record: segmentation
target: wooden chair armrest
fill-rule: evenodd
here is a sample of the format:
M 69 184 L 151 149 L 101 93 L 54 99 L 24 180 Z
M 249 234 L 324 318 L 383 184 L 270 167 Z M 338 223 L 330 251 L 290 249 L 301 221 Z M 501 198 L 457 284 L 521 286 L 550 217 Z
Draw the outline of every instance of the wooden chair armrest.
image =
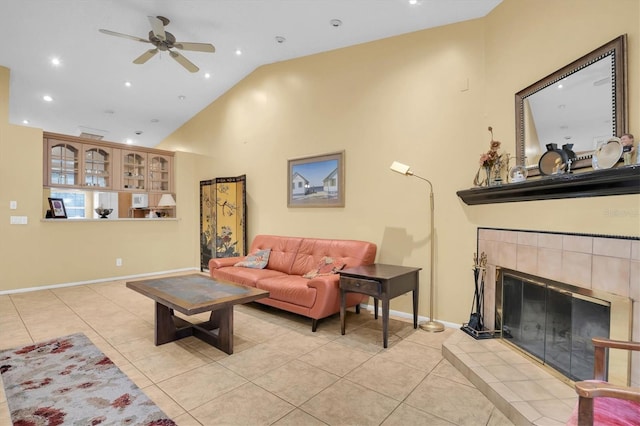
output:
M 593 381 L 581 381 L 575 383 L 575 387 L 576 391 L 580 397 L 590 398 L 605 397 L 619 398 L 636 402 L 640 402 L 640 388 L 620 386 L 605 382 Z
M 593 337 L 592 341 L 595 347 L 602 347 L 607 348 L 622 349 L 640 351 L 640 342 L 614 340 L 606 338 L 598 337 Z

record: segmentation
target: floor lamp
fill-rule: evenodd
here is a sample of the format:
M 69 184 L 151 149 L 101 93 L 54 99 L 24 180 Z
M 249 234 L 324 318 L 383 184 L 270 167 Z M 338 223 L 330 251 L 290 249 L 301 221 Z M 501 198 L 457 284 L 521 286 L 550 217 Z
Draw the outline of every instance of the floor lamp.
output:
M 421 329 L 431 332 L 440 332 L 444 331 L 444 325 L 441 323 L 434 320 L 433 307 L 434 309 L 434 281 L 435 261 L 434 238 L 434 196 L 432 183 L 427 179 L 413 173 L 407 165 L 394 161 L 390 167 L 392 171 L 408 176 L 413 176 L 427 182 L 430 188 L 430 255 L 431 259 L 430 272 L 430 281 L 429 285 L 430 297 L 429 320 L 420 324 Z

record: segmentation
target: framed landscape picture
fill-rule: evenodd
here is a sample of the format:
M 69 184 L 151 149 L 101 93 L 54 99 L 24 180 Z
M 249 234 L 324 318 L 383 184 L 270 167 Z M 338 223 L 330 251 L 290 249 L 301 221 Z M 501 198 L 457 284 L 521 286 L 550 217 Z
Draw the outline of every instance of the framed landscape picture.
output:
M 48 198 L 49 203 L 51 211 L 51 218 L 67 218 L 67 215 L 63 199 L 61 198 Z
M 288 160 L 288 198 L 287 207 L 345 207 L 345 201 L 344 184 L 345 180 L 344 161 L 344 151 L 332 153 L 293 159 Z

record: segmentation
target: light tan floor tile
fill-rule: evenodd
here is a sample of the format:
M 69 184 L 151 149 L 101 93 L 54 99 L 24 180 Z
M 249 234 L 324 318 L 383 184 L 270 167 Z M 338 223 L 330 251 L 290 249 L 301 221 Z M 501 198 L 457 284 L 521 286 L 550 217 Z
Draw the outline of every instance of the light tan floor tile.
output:
M 414 408 L 406 404 L 402 404 L 392 412 L 382 424 L 384 426 L 395 426 L 418 425 L 441 426 L 452 426 L 454 424 L 446 420 L 432 415 L 420 410 Z
M 530 401 L 531 406 L 539 412 L 544 414 L 545 417 L 553 420 L 559 423 L 564 424 L 571 415 L 574 407 L 569 407 L 565 405 L 562 401 L 556 400 L 545 400 L 543 401 Z
M 495 407 L 492 411 L 490 418 L 486 426 L 512 426 L 513 424 L 501 411 L 496 408 Z
M 493 406 L 483 394 L 473 387 L 466 386 L 434 375 L 430 375 L 404 400 L 408 405 L 449 421 L 453 423 L 463 425 L 486 424 L 491 414 Z
M 273 424 L 273 426 L 322 426 L 327 424 L 321 421 L 299 409 L 295 409 Z
M 400 402 L 368 389 L 362 386 L 344 379 L 343 378 L 302 405 L 301 409 L 324 422 L 334 425 L 377 425 L 383 422 L 400 403 Z
M 173 418 L 185 413 L 185 410 L 166 394 L 159 388 L 154 385 L 144 388 L 143 392 L 170 418 L 174 419 Z
M 313 351 L 301 356 L 298 359 L 329 372 L 342 377 L 369 359 L 371 355 L 356 349 L 349 348 L 334 342 L 331 342 Z
M 293 410 L 295 407 L 252 383 L 247 383 L 191 411 L 190 414 L 203 425 L 213 425 L 217 424 L 226 425 L 269 425 L 280 419 Z
M 171 352 L 157 353 L 150 356 L 133 361 L 132 364 L 146 376 L 155 383 L 158 383 L 172 377 L 186 372 L 211 362 L 209 359 L 198 353 L 191 353 L 187 351 L 182 352 L 172 351 Z
M 305 333 L 298 330 L 291 330 L 286 333 L 276 336 L 266 341 L 265 345 L 271 346 L 283 352 L 293 356 L 300 356 L 328 343 L 332 341 L 321 335 L 310 335 L 310 333 Z
M 435 368 L 443 358 L 441 349 L 437 349 L 409 341 L 402 341 L 393 347 L 379 354 L 378 357 L 394 361 L 425 372 L 429 372 Z
M 473 386 L 471 382 L 456 368 L 448 361 L 444 359 L 432 370 L 432 374 L 438 376 L 454 381 L 467 386 Z
M 141 389 L 143 389 L 153 385 L 153 382 L 148 378 L 133 365 L 129 363 L 118 365 L 118 366 L 131 380 L 133 382 Z
M 504 382 L 505 385 L 524 401 L 547 400 L 553 398 L 553 395 L 544 387 L 533 381 L 524 380 L 526 381 L 514 381 Z
M 179 375 L 173 377 L 157 384 L 161 389 L 184 408 L 187 410 L 191 410 L 204 404 L 246 383 L 247 380 L 224 367 L 216 363 L 211 363 Z
M 425 331 L 419 328 L 416 332 L 411 334 L 405 340 L 417 343 L 437 349 L 441 347 L 443 342 L 448 340 L 455 332 L 456 330 L 451 328 L 447 328 L 442 332 L 438 332 L 434 333 Z
M 276 395 L 295 406 L 299 406 L 309 399 L 337 381 L 339 377 L 301 361 L 294 360 L 252 381 L 253 383 Z
M 345 378 L 396 400 L 401 401 L 420 383 L 427 374 L 425 371 L 419 370 L 400 363 L 378 357 L 374 357 L 369 360 L 346 375 Z
M 218 361 L 222 365 L 249 380 L 252 380 L 264 374 L 285 364 L 293 359 L 293 356 L 284 353 L 264 344 L 259 344 L 251 348 Z
M 171 419 L 179 426 L 201 426 L 202 424 L 195 419 L 189 414 L 185 413 Z
M 6 402 L 0 402 L 0 425 L 7 426 L 12 425 L 11 418 L 8 406 Z

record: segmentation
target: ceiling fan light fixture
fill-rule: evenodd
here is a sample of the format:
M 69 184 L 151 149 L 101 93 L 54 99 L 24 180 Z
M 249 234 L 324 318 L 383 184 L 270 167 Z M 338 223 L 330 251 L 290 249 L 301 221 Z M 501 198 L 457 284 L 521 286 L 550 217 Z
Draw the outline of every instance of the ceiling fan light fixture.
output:
M 49 95 L 44 95 L 43 98 L 44 101 L 48 102 L 52 102 L 53 100 L 53 98 Z

